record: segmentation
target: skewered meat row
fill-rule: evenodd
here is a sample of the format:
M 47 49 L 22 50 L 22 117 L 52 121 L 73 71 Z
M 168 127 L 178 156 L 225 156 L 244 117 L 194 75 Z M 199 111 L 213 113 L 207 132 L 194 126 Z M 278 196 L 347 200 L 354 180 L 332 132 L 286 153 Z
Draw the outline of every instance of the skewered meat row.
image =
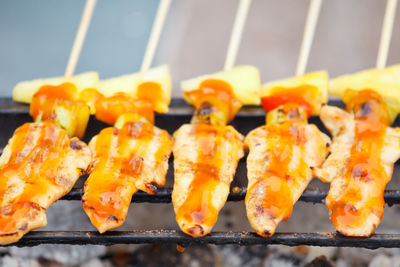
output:
M 25 82 L 15 88 L 14 97 L 32 101 L 30 111 L 31 115 L 37 122 L 21 126 L 15 133 L 1 158 L 0 174 L 5 176 L 0 194 L 4 207 L 1 211 L 2 230 L 0 228 L 0 244 L 8 244 L 19 240 L 26 232 L 46 225 L 45 210 L 54 202 L 70 191 L 81 174 L 86 172 L 90 164 L 92 173 L 90 181 L 98 179 L 102 184 L 102 188 L 96 185 L 84 187 L 92 189 L 85 196 L 94 203 L 92 196 L 100 197 L 103 203 L 119 197 L 119 192 L 113 192 L 113 188 L 118 187 L 118 183 L 110 183 L 109 176 L 123 181 L 122 188 L 127 189 L 117 201 L 119 206 L 110 204 L 107 208 L 116 210 L 109 217 L 114 224 L 95 225 L 102 231 L 123 223 L 132 194 L 139 189 L 155 194 L 157 188 L 152 182 L 163 186 L 172 144 L 168 133 L 155 127 L 147 121 L 153 122 L 154 110 L 167 110 L 169 101 L 165 101 L 169 88 L 167 78 L 165 82 L 160 84 L 153 82 L 138 82 L 139 90 L 132 92 L 141 98 L 134 101 L 130 94 L 122 94 L 106 98 L 94 88 L 79 88 L 69 82 L 58 85 L 45 85 L 36 90 L 29 90 L 44 81 Z M 69 140 L 68 135 L 83 136 L 89 117 L 89 111 L 99 119 L 105 121 L 117 119 L 116 126 L 104 130 L 90 143 L 95 155 L 93 163 L 90 148 L 76 138 Z M 120 79 L 107 80 L 106 87 L 114 83 L 123 84 Z M 133 78 L 143 80 L 142 74 L 138 77 L 128 77 L 131 83 Z M 115 172 L 116 177 L 112 177 L 108 171 Z M 103 206 L 95 211 L 101 214 Z M 158 78 L 163 77 L 158 70 Z M 101 193 L 102 189 L 109 190 Z
M 314 126 L 306 123 L 306 118 L 318 108 L 318 101 L 324 98 L 323 94 L 316 99 L 307 94 L 300 97 L 288 94 L 286 83 L 278 89 L 280 94 L 271 93 L 269 99 L 263 99 L 264 106 L 270 106 L 269 120 L 266 125 L 254 130 L 247 136 L 244 144 L 250 148 L 248 160 L 249 181 L 246 205 L 249 219 L 256 232 L 264 236 L 272 235 L 280 221 L 289 218 L 293 206 L 312 178 L 314 169 L 321 178 L 332 183 L 327 202 L 335 227 L 345 235 L 368 236 L 373 232 L 383 215 L 383 192 L 385 184 L 390 180 L 394 163 L 400 155 L 398 147 L 399 132 L 389 127 L 392 116 L 385 114 L 384 101 L 370 95 L 365 101 L 352 106 L 353 115 L 327 105 L 321 109 L 321 118 L 334 137 L 333 145 L 329 146 L 329 139 Z M 182 126 L 174 135 L 175 179 L 173 201 L 178 223 L 183 231 L 193 236 L 202 236 L 210 232 L 217 219 L 218 213 L 225 203 L 238 161 L 243 155 L 243 137 L 230 126 L 225 126 L 233 117 L 241 105 L 236 96 L 235 86 L 228 90 L 232 84 L 221 79 L 202 79 L 186 83 L 185 89 L 199 81 L 198 90 L 187 90 L 184 95 L 197 108 L 191 124 Z M 164 185 L 168 159 L 172 145 L 168 134 L 152 125 L 153 112 L 137 101 L 134 108 L 117 111 L 98 106 L 97 117 L 110 123 L 116 123 L 114 127 L 105 129 L 91 141 L 90 146 L 95 155 L 91 177 L 87 182 L 83 204 L 94 225 L 102 232 L 121 225 L 124 221 L 132 194 L 138 190 L 154 193 L 156 189 L 153 183 Z M 362 166 L 360 172 L 358 160 L 366 156 L 376 163 L 375 167 Z M 365 132 L 373 131 L 383 143 L 380 147 L 366 137 Z M 40 119 L 52 118 L 52 113 L 36 112 L 31 106 L 31 113 Z M 330 147 L 331 153 L 323 168 L 319 169 L 327 153 L 327 147 Z M 354 201 L 352 192 L 362 187 L 358 200 Z M 371 196 L 371 190 L 378 188 L 379 196 Z M 114 111 L 111 117 L 104 116 L 106 109 Z M 308 86 L 294 86 L 304 93 Z M 120 122 L 116 121 L 121 113 L 126 116 Z M 277 106 L 275 102 L 283 99 L 287 102 Z M 366 176 L 369 183 L 356 180 Z M 149 101 L 148 95 L 142 95 L 144 102 Z M 114 180 L 106 179 L 112 172 Z M 25 233 L 21 226 L 19 237 Z M 154 175 L 143 174 L 156 170 Z M 55 106 L 66 106 L 62 101 Z M 338 158 L 344 153 L 347 157 Z M 365 169 L 372 172 L 365 174 Z M 123 94 L 117 97 L 127 97 Z M 47 121 L 38 124 L 51 123 Z

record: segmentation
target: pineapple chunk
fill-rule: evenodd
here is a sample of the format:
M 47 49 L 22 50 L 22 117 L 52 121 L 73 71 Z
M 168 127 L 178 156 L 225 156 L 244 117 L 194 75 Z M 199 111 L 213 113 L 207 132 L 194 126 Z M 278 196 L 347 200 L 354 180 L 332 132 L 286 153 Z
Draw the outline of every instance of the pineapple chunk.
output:
M 13 92 L 13 100 L 18 102 L 31 103 L 33 95 L 37 92 L 40 87 L 44 85 L 58 85 L 66 82 L 70 82 L 76 85 L 79 92 L 87 88 L 98 88 L 99 80 L 99 76 L 97 72 L 85 72 L 87 73 L 82 73 L 69 78 L 61 77 L 38 79 L 28 81 L 20 82 L 14 87 Z
M 370 69 L 353 74 L 340 76 L 330 81 L 329 88 L 329 94 L 342 98 L 346 89 L 359 90 L 370 89 L 379 93 L 383 98 L 388 106 L 392 122 L 396 117 L 399 112 L 400 114 L 400 64 L 391 66 L 381 70 L 375 69 Z
M 386 84 L 387 86 L 392 85 L 400 85 L 400 64 L 392 66 L 383 69 L 371 69 L 352 74 L 340 76 L 336 78 L 331 80 L 329 84 L 329 94 L 342 98 L 346 89 L 360 90 L 365 89 L 365 84 Z M 385 94 L 389 97 L 393 92 L 380 92 L 384 98 Z M 382 89 L 385 91 L 386 89 Z
M 153 82 L 158 83 L 161 87 L 161 96 L 155 97 L 156 101 L 155 102 L 155 111 L 160 113 L 164 113 L 168 112 L 168 108 L 171 98 L 171 90 L 172 86 L 171 77 L 168 65 L 163 65 L 151 69 L 145 72 L 141 73 L 139 72 L 135 73 L 112 78 L 100 81 L 99 90 L 104 96 L 108 97 L 120 92 L 126 93 L 134 97 L 138 97 L 138 88 L 140 84 L 147 82 Z
M 260 75 L 258 69 L 255 67 L 247 65 L 242 66 L 238 66 L 229 70 L 225 71 L 218 72 L 213 74 L 209 74 L 187 80 L 181 82 L 181 87 L 184 92 L 190 91 L 198 89 L 201 82 L 207 79 L 217 79 L 225 81 L 229 83 L 232 87 L 236 98 L 244 105 L 256 105 L 260 104 Z M 189 99 L 185 99 L 190 103 Z
M 297 95 L 301 97 L 306 96 L 310 96 L 305 99 L 311 106 L 311 115 L 319 115 L 320 109 L 322 104 L 327 102 L 328 98 L 328 73 L 325 71 L 318 71 L 316 72 L 308 73 L 301 76 L 296 76 L 288 78 L 284 80 L 280 80 L 267 83 L 262 86 L 261 91 L 261 98 L 266 97 L 273 96 L 277 94 L 281 91 L 287 91 L 291 93 L 293 89 L 293 95 Z M 310 92 L 306 92 L 305 90 L 310 90 Z

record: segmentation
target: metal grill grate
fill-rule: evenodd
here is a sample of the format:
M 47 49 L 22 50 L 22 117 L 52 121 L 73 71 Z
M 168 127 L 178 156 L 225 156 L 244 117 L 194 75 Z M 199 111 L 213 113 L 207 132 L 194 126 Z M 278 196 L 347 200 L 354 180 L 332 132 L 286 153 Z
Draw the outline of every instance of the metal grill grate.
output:
M 161 188 L 156 195 L 150 195 L 144 192 L 140 191 L 135 194 L 132 199 L 132 202 L 141 203 L 145 202 L 150 203 L 171 203 L 171 198 L 172 188 Z M 304 202 L 315 203 L 323 203 L 327 193 L 326 191 L 322 191 L 318 189 L 306 189 L 302 195 L 299 200 Z M 400 204 L 400 190 L 386 190 L 384 194 L 384 198 L 387 205 L 391 206 L 395 204 Z M 83 189 L 79 188 L 74 188 L 71 192 L 62 198 L 62 200 L 81 200 L 81 196 L 83 195 Z M 242 189 L 237 193 L 231 192 L 228 197 L 228 201 L 241 201 L 245 199 L 246 189 Z
M 249 232 L 214 232 L 202 238 L 193 238 L 179 231 L 169 230 L 137 231 L 112 231 L 101 235 L 93 231 L 39 231 L 29 233 L 13 246 L 34 246 L 42 244 L 66 244 L 83 245 L 88 244 L 99 245 L 153 243 L 178 244 L 184 246 L 207 244 L 223 245 L 228 244 L 248 245 L 265 244 L 282 244 L 290 246 L 306 245 L 321 246 L 362 247 L 372 249 L 383 247 L 400 247 L 400 234 L 376 234 L 368 238 L 357 238 L 347 237 L 334 233 L 276 233 L 272 238 L 264 238 Z M 16 128 L 26 122 L 31 121 L 28 105 L 14 103 L 8 98 L 0 98 L 0 147 L 4 147 Z M 156 116 L 156 125 L 172 133 L 181 125 L 189 122 L 193 110 L 180 99 L 174 99 L 171 104 L 170 113 Z M 255 107 L 247 107 L 238 113 L 232 125 L 243 134 L 247 134 L 252 129 L 264 124 L 265 114 L 261 108 Z M 156 196 L 141 192 L 136 193 L 132 198 L 132 202 L 164 203 L 171 203 L 171 188 L 160 188 Z M 236 176 L 233 184 L 241 189 L 238 193 L 231 192 L 227 201 L 243 201 L 246 194 L 246 172 L 245 161 L 242 160 L 239 164 Z M 306 189 L 299 201 L 314 203 L 322 203 L 328 192 L 318 189 Z M 107 125 L 92 119 L 89 123 L 87 132 L 84 138 L 86 142 Z M 386 204 L 390 206 L 394 204 L 400 204 L 400 190 L 386 190 L 384 195 Z M 83 188 L 75 188 L 60 200 L 80 200 L 83 193 Z M 322 130 L 326 132 L 318 118 L 311 118 L 310 122 L 315 124 Z M 170 167 L 166 180 L 173 180 L 173 173 Z M 342 103 L 338 101 L 331 101 L 331 105 L 344 107 Z M 393 178 L 400 176 L 395 170 Z
M 154 230 L 152 231 L 114 231 L 101 234 L 91 231 L 86 232 L 80 231 L 70 231 L 66 232 L 54 231 L 39 231 L 31 232 L 20 240 L 15 246 L 35 246 L 41 244 L 103 245 L 124 244 L 139 244 L 143 243 L 152 244 L 178 244 L 182 246 L 187 246 L 207 244 L 222 245 L 230 244 L 243 245 L 258 245 L 281 244 L 291 246 L 307 245 L 314 246 L 358 247 L 373 249 L 384 247 L 389 248 L 400 247 L 400 235 L 382 234 L 376 234 L 368 238 L 358 238 L 346 237 L 333 233 L 277 233 L 273 236 L 269 238 L 264 238 L 259 236 L 254 233 L 244 232 L 214 232 L 204 237 L 198 238 L 193 238 L 179 231 L 171 230 Z

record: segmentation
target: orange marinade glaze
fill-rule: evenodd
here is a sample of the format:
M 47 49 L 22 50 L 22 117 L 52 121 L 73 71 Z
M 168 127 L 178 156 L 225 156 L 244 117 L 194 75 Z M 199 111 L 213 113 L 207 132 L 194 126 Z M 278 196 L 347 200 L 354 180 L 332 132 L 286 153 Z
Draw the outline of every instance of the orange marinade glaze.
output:
M 354 144 L 351 150 L 350 161 L 347 166 L 345 176 L 346 180 L 346 187 L 339 200 L 333 199 L 328 193 L 327 200 L 327 205 L 331 213 L 331 219 L 334 225 L 354 228 L 363 224 L 369 214 L 373 213 L 382 220 L 385 202 L 383 196 L 385 186 L 390 179 L 387 175 L 381 160 L 382 149 L 386 128 L 390 126 L 389 114 L 385 105 L 381 97 L 372 91 L 367 90 L 359 92 L 347 105 L 347 110 L 352 109 L 355 115 L 355 119 L 356 123 Z M 373 194 L 363 194 L 361 189 L 367 187 L 373 190 Z
M 211 106 L 216 108 L 224 113 L 227 118 L 227 122 L 231 121 L 234 117 L 241 107 L 240 101 L 236 99 L 234 95 L 232 86 L 228 83 L 222 80 L 214 79 L 207 79 L 200 84 L 198 89 L 192 91 L 184 92 L 184 94 L 190 101 L 197 110 L 201 109 L 203 104 L 208 104 Z
M 176 216 L 177 220 L 183 219 L 194 224 L 202 224 L 211 226 L 216 223 L 218 216 L 218 211 L 212 203 L 212 199 L 216 186 L 222 182 L 220 178 L 220 172 L 222 164 L 227 160 L 226 155 L 221 154 L 222 147 L 227 143 L 240 142 L 232 129 L 222 125 L 212 125 L 200 123 L 195 126 L 194 132 L 196 143 L 192 147 L 198 151 L 197 162 L 192 166 L 195 171 L 195 175 L 190 185 L 190 189 L 187 197 L 183 205 L 179 207 Z M 232 149 L 230 153 L 237 153 L 236 155 L 232 154 L 231 158 L 239 158 L 238 154 L 242 152 Z M 230 145 L 233 147 L 237 147 L 237 145 Z
M 40 114 L 42 114 L 42 120 L 52 119 L 53 114 L 55 105 L 62 105 L 70 109 L 79 104 L 84 104 L 78 101 L 73 101 L 77 91 L 76 85 L 69 83 L 64 83 L 57 86 L 49 85 L 45 85 L 40 88 L 34 95 L 30 107 L 30 115 L 35 119 Z
M 0 200 L 2 204 L 0 222 L 0 234 L 5 233 L 9 233 L 17 230 L 16 227 L 21 218 L 27 215 L 27 212 L 32 209 L 38 210 L 48 208 L 40 206 L 40 199 L 46 197 L 51 187 L 58 187 L 55 181 L 59 159 L 63 157 L 67 152 L 69 145 L 69 140 L 65 131 L 59 131 L 59 135 L 55 135 L 54 131 L 56 124 L 51 121 L 45 121 L 41 129 L 40 136 L 37 143 L 31 148 L 29 154 L 22 158 L 20 154 L 31 142 L 31 132 L 36 125 L 31 123 L 27 123 L 18 128 L 13 136 L 14 140 L 11 149 L 11 154 L 8 163 L 0 171 Z M 23 192 L 10 199 L 4 199 L 4 194 L 8 188 L 11 177 L 18 177 L 21 181 L 18 186 L 23 186 Z M 9 204 L 11 200 L 14 204 Z
M 146 158 L 146 154 L 149 146 L 154 145 L 159 146 L 153 157 L 156 163 L 153 171 L 157 171 L 160 164 L 171 147 L 171 143 L 168 133 L 164 132 L 161 135 L 160 144 L 152 144 L 154 135 L 153 125 L 149 123 L 140 121 L 138 122 L 126 122 L 120 131 L 114 127 L 110 127 L 103 130 L 97 135 L 94 150 L 94 161 L 91 173 L 85 184 L 85 191 L 82 201 L 85 212 L 87 213 L 93 225 L 101 232 L 114 228 L 122 224 L 126 217 L 129 206 L 132 196 L 138 189 L 136 186 L 136 181 L 143 178 L 143 170 Z M 148 193 L 156 189 L 151 185 L 145 185 L 149 187 Z
M 108 97 L 104 97 L 96 88 L 87 88 L 78 93 L 77 87 L 71 83 L 67 82 L 56 86 L 50 85 L 42 86 L 34 96 L 33 100 L 30 107 L 30 112 L 34 120 L 42 112 L 42 120 L 47 119 L 52 119 L 55 105 L 61 105 L 70 111 L 80 105 L 89 105 L 91 109 L 96 108 L 96 118 L 109 124 L 114 124 L 121 114 L 134 112 L 143 116 L 150 122 L 154 123 L 154 108 L 157 103 L 163 101 L 162 94 L 162 88 L 160 84 L 155 82 L 144 82 L 138 85 L 136 98 L 129 94 L 120 92 Z
M 163 102 L 162 93 L 162 89 L 160 84 L 155 82 L 143 82 L 138 86 L 136 98 L 126 93 L 117 93 L 109 97 L 102 97 L 98 99 L 95 104 L 96 110 L 96 118 L 109 124 L 113 124 L 117 121 L 118 117 L 125 113 L 136 113 L 146 118 L 149 122 L 154 123 L 154 109 L 158 102 Z
M 146 118 L 149 122 L 154 123 L 154 109 L 153 105 L 149 100 L 145 99 L 136 99 L 132 97 L 125 93 L 118 93 L 112 96 L 103 98 L 96 102 L 95 106 L 96 108 L 96 112 L 95 117 L 99 120 L 107 123 L 108 124 L 114 124 L 120 116 L 126 113 L 136 113 Z
M 292 212 L 293 204 L 293 200 L 291 188 L 295 186 L 298 180 L 306 177 L 306 171 L 308 167 L 302 155 L 299 156 L 299 162 L 294 170 L 289 170 L 289 165 L 292 159 L 294 146 L 302 146 L 306 142 L 304 128 L 300 126 L 305 122 L 296 122 L 288 120 L 280 124 L 274 124 L 270 123 L 265 126 L 268 133 L 265 137 L 269 145 L 265 153 L 269 153 L 269 164 L 264 177 L 252 185 L 246 194 L 246 198 L 250 198 L 254 194 L 264 193 L 259 198 L 263 200 L 257 210 L 262 214 L 269 214 L 274 218 L 282 218 L 283 221 L 288 220 Z M 288 103 L 283 106 L 291 109 L 296 104 Z M 257 190 L 260 186 L 264 190 Z

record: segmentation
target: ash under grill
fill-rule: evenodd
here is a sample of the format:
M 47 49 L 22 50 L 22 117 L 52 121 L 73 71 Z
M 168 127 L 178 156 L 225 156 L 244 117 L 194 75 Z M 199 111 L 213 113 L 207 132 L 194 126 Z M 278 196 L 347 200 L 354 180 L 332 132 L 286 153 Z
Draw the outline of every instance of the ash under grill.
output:
M 361 238 L 347 237 L 334 233 L 276 233 L 272 238 L 263 238 L 251 232 L 213 232 L 205 237 L 193 238 L 178 231 L 161 229 L 149 231 L 111 231 L 101 235 L 93 231 L 33 231 L 22 238 L 18 243 L 12 244 L 12 246 L 34 246 L 42 244 L 69 244 L 82 245 L 86 244 L 99 245 L 128 244 L 150 243 L 177 244 L 185 246 L 204 244 L 214 244 L 218 245 L 231 244 L 246 245 L 267 244 L 282 244 L 290 246 L 306 245 L 321 246 L 356 247 L 361 247 L 373 249 L 381 247 L 400 247 L 400 234 L 375 234 L 368 238 Z M 12 102 L 11 98 L 0 98 L 0 126 L 2 130 L 0 134 L 0 147 L 3 148 L 17 127 L 32 120 L 29 115 L 29 106 Z M 173 99 L 169 113 L 156 116 L 155 125 L 172 133 L 184 123 L 189 123 L 193 110 L 181 99 Z M 265 113 L 260 107 L 245 107 L 237 115 L 235 119 L 231 124 L 240 132 L 245 135 L 251 130 L 264 124 L 265 120 Z M 245 159 L 242 159 L 239 163 L 236 175 L 231 187 L 239 187 L 239 191 L 231 192 L 227 201 L 241 201 L 245 199 L 247 185 Z M 131 202 L 170 203 L 172 187 L 159 188 L 157 195 L 152 195 L 142 192 L 135 193 Z M 300 201 L 312 203 L 323 203 L 328 191 L 308 188 L 301 197 Z M 83 140 L 87 142 L 102 129 L 109 126 L 91 118 L 85 136 Z M 71 192 L 62 198 L 61 201 L 71 200 L 80 201 L 83 191 L 82 187 L 84 179 L 83 177 Z M 384 195 L 386 204 L 390 206 L 400 203 L 400 190 L 386 190 Z M 323 132 L 327 132 L 318 118 L 312 117 L 309 122 L 316 124 Z M 172 185 L 173 177 L 172 158 L 167 176 L 168 184 Z M 400 174 L 396 165 L 392 180 L 400 178 Z M 330 105 L 343 107 L 343 103 L 339 101 L 330 101 Z M 397 119 L 394 125 L 400 125 Z

